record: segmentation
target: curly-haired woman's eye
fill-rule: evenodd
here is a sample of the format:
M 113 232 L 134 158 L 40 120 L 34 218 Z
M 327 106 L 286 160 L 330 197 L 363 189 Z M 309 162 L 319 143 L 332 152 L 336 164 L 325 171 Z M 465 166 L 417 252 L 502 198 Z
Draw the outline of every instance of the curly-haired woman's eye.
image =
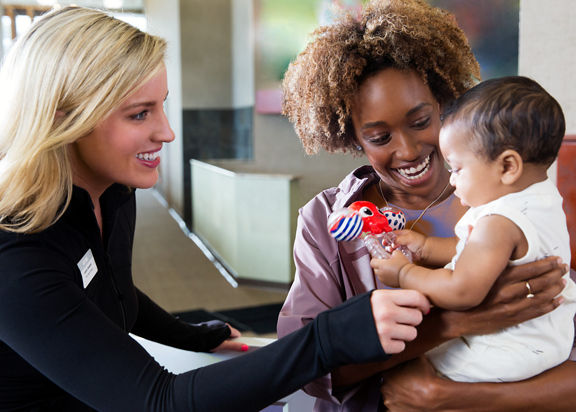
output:
M 431 121 L 431 117 L 427 116 L 428 117 L 421 118 L 412 123 L 412 127 L 413 127 L 417 129 L 422 129 L 426 128 L 430 125 Z
M 368 140 L 368 142 L 369 142 L 376 145 L 383 145 L 389 143 L 392 137 L 390 133 L 386 133 L 379 135 L 375 136 L 371 136 Z

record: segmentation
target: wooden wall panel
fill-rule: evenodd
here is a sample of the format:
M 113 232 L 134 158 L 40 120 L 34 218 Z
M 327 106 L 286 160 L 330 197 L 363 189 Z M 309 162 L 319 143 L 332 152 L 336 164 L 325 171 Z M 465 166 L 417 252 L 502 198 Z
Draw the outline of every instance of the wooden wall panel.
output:
M 557 175 L 557 186 L 564 199 L 564 210 L 567 216 L 568 227 L 570 235 L 571 255 L 571 267 L 576 269 L 576 161 L 576 135 L 566 136 L 559 153 Z

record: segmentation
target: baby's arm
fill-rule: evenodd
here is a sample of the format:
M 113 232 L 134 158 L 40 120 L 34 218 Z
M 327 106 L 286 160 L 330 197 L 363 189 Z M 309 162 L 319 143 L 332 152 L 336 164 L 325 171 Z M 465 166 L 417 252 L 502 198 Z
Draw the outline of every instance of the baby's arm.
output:
M 512 255 L 520 245 L 526 246 L 526 240 L 520 229 L 508 219 L 498 215 L 490 215 L 480 219 L 471 232 L 465 247 L 456 264 L 454 270 L 442 269 L 431 270 L 411 263 L 399 252 L 395 252 L 389 260 L 374 260 L 372 265 L 376 274 L 386 285 L 418 290 L 425 294 L 435 305 L 452 310 L 464 310 L 475 306 L 482 302 L 494 282 L 507 265 Z M 398 285 L 393 285 L 395 276 Z
M 447 238 L 441 237 L 432 237 L 421 234 L 412 230 L 400 230 L 395 232 L 397 244 L 406 246 L 412 253 L 415 260 L 419 263 L 432 267 L 444 266 L 449 262 L 456 252 L 457 237 L 451 237 Z

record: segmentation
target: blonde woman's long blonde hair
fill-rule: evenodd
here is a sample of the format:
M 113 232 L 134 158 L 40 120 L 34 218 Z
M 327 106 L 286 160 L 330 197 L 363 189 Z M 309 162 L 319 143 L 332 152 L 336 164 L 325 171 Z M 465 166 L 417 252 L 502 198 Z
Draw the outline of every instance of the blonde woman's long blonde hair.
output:
M 163 66 L 166 44 L 163 39 L 147 34 L 132 26 L 97 10 L 77 7 L 66 7 L 43 16 L 9 51 L 0 71 L 0 91 L 2 98 L 0 102 L 0 230 L 31 234 L 47 228 L 59 219 L 70 201 L 72 189 L 72 172 L 67 153 L 67 146 L 87 134 L 141 84 L 153 76 Z

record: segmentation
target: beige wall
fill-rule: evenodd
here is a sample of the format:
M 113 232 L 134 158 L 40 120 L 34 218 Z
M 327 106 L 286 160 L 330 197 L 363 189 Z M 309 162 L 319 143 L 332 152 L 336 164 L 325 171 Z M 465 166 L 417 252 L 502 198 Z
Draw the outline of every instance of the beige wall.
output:
M 231 0 L 181 0 L 180 5 L 180 15 L 182 54 L 182 69 L 183 109 L 231 108 L 233 100 L 232 81 L 232 29 Z
M 519 59 L 519 74 L 534 78 L 556 98 L 563 107 L 567 122 L 567 134 L 576 134 L 576 82 L 574 78 L 576 71 L 576 2 L 572 0 L 521 0 L 520 7 L 520 36 Z
M 3 48 L 3 43 L 4 42 L 0 41 L 0 61 L 3 57 L 3 53 L 4 55 Z M 3 16 L 4 12 L 4 11 L 1 4 L 0 5 L 0 16 Z M 0 33 L 3 33 L 2 23 L 2 19 L 0 17 Z M 2 39 L 2 36 L 0 36 L 0 39 Z
M 520 4 L 519 69 L 519 74 L 530 77 L 537 81 L 558 100 L 562 107 L 566 118 L 566 134 L 576 134 L 576 83 L 574 79 L 576 64 L 576 12 L 574 0 L 521 0 Z M 549 176 L 556 182 L 556 163 L 549 170 Z
M 254 46 L 253 41 L 253 15 L 252 0 L 186 0 L 180 2 L 182 58 L 182 84 L 184 92 L 183 105 L 184 109 L 222 109 L 252 106 L 254 102 L 253 65 Z
M 165 39 L 168 44 L 166 63 L 168 80 L 169 94 L 166 103 L 166 110 L 169 121 L 176 137 L 175 141 L 164 146 L 160 170 L 160 179 L 156 187 L 163 195 L 169 205 L 181 215 L 183 211 L 183 193 L 182 130 L 182 90 L 181 77 L 179 0 L 145 0 L 148 31 Z
M 254 105 L 254 92 L 255 88 L 254 83 L 254 12 L 252 0 L 232 0 L 232 92 L 232 104 L 234 108 L 245 107 L 249 107 Z

